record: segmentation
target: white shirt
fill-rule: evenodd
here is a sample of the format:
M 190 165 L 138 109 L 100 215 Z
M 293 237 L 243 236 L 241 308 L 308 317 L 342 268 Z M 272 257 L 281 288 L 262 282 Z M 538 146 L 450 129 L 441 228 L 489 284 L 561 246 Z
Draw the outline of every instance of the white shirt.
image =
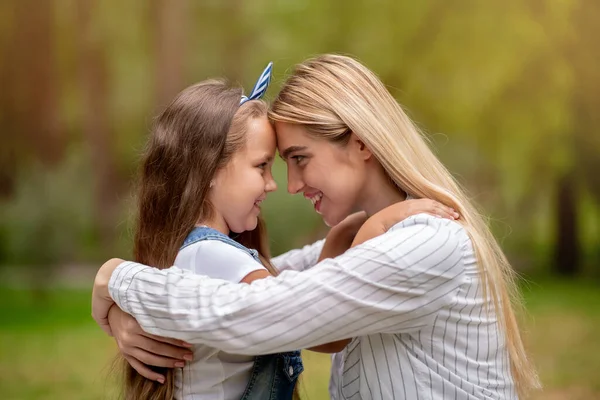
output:
M 128 262 L 120 264 L 108 284 L 111 295 L 121 308 L 134 316 L 145 330 L 151 333 L 209 345 L 229 352 L 241 354 L 264 354 L 310 347 L 346 338 L 355 338 L 344 350 L 334 356 L 330 389 L 332 399 L 517 399 L 508 361 L 508 353 L 494 312 L 485 313 L 490 300 L 483 298 L 475 255 L 468 235 L 458 223 L 421 214 L 404 220 L 382 235 L 349 250 L 341 256 L 323 261 L 310 269 L 299 265 L 300 272 L 288 269 L 278 276 L 256 281 L 249 285 L 237 285 L 190 274 L 177 268 L 159 270 Z M 314 246 L 290 255 L 298 260 L 307 259 Z M 157 296 L 156 287 L 162 288 Z M 285 264 L 285 257 L 278 262 Z
M 214 400 L 239 400 L 242 396 L 249 381 L 254 361 L 254 356 L 231 354 L 203 344 L 196 344 L 193 349 L 194 360 L 183 368 L 175 370 L 175 399 Z M 184 270 L 203 275 L 236 283 L 240 282 L 244 277 L 253 271 L 266 268 L 247 253 L 229 244 L 216 240 L 206 239 L 187 246 L 178 253 L 174 264 Z

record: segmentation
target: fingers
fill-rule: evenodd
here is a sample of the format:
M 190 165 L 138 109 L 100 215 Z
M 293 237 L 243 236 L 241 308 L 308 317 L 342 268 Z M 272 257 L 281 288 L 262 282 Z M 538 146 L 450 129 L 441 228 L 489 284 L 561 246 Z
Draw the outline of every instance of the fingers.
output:
M 177 346 L 157 340 L 153 338 L 149 338 L 143 335 L 139 335 L 132 339 L 129 345 L 130 348 L 138 348 L 148 353 L 165 358 L 174 359 L 178 361 L 187 360 L 191 360 L 193 355 L 191 349 Z M 140 360 L 147 364 L 159 366 L 173 366 L 171 365 L 161 365 L 153 363 L 136 356 Z M 133 343 L 133 339 L 135 339 L 135 343 Z
M 436 203 L 434 207 L 436 212 L 440 217 L 453 220 L 458 219 L 459 219 L 459 215 L 453 208 L 449 207 L 446 206 L 438 202 L 434 202 Z
M 445 205 L 437 201 L 433 200 L 429 200 L 428 203 L 426 212 L 437 217 L 453 220 L 459 219 L 460 216 L 453 208 L 445 206 Z
M 170 344 L 174 346 L 185 348 L 187 349 L 193 347 L 193 344 L 191 344 L 181 340 L 159 336 L 151 334 L 144 332 L 143 335 L 149 338 L 162 342 Z
M 141 375 L 148 379 L 159 382 L 164 384 L 165 380 L 164 376 L 152 370 L 141 362 L 134 358 L 130 356 L 125 356 L 125 358 L 130 365 Z
M 185 361 L 178 359 L 167 357 L 162 356 L 149 352 L 144 349 L 135 347 L 135 348 L 129 349 L 127 357 L 132 357 L 144 364 L 151 366 L 170 368 L 180 368 L 185 366 Z

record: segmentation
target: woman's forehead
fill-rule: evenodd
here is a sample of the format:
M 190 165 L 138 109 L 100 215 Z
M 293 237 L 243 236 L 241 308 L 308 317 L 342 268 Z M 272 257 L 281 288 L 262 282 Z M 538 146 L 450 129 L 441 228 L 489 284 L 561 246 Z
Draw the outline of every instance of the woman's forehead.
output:
M 315 140 L 308 132 L 306 128 L 300 125 L 283 123 L 275 123 L 275 129 L 277 140 L 277 146 L 280 151 L 284 151 L 287 147 L 294 146 L 308 146 L 314 142 Z

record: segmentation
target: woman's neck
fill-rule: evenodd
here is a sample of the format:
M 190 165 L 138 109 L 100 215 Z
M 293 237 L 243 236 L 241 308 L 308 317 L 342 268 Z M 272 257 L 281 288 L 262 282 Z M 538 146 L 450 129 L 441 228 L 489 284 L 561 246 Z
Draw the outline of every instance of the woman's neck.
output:
M 367 182 L 363 191 L 364 194 L 361 199 L 360 204 L 360 208 L 366 212 L 369 217 L 387 207 L 393 204 L 406 200 L 406 193 L 396 186 L 384 171 L 382 167 L 377 171 L 372 171 L 374 172 Z

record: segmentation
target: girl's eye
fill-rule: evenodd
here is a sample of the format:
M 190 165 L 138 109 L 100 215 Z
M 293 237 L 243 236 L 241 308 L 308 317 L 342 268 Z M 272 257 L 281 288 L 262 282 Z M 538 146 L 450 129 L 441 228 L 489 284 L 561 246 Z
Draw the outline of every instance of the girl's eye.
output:
M 258 169 L 259 168 L 264 170 L 268 165 L 268 163 L 267 162 L 263 162 L 265 163 L 260 163 L 262 164 L 258 165 Z

